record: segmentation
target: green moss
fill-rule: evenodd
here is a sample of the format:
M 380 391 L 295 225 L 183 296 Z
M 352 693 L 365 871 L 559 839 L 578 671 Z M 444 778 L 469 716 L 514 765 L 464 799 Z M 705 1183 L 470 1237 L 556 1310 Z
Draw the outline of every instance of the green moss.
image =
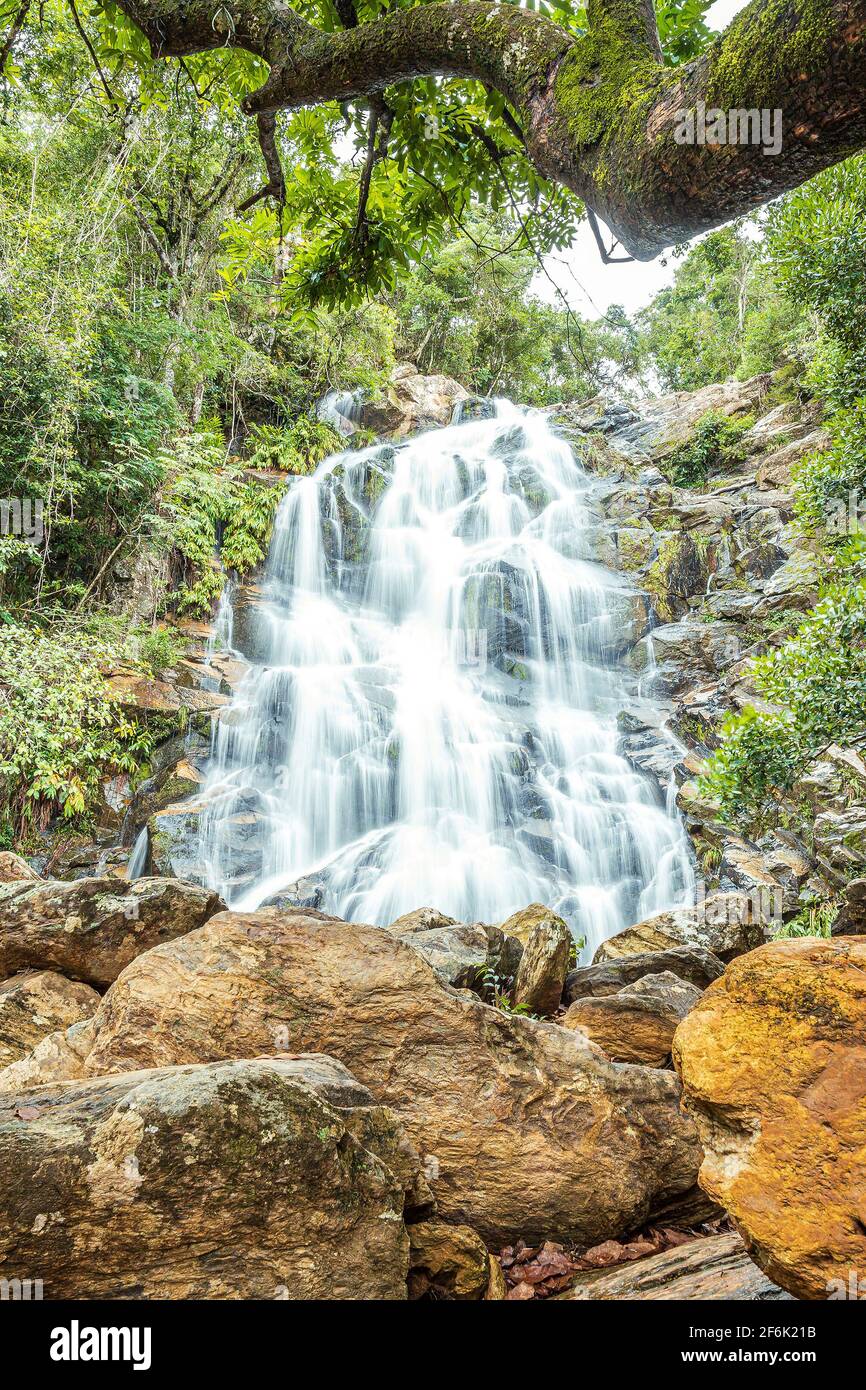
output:
M 774 107 L 778 104 L 782 82 L 794 72 L 813 73 L 826 71 L 828 49 L 832 38 L 838 34 L 838 23 L 831 0 L 769 0 L 760 7 L 751 6 L 736 17 L 710 53 L 710 76 L 707 98 L 707 105 L 715 103 L 724 107 Z

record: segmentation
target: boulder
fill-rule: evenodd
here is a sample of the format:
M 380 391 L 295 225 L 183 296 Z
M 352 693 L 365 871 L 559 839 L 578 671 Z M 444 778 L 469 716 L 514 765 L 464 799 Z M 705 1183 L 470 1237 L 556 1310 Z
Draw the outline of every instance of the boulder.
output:
M 567 931 L 567 926 L 563 919 L 550 909 L 539 903 L 533 903 L 511 915 L 508 919 L 500 924 L 500 929 L 505 935 L 516 939 L 526 946 L 534 929 L 543 922 L 551 922 L 559 925 Z
M 85 1075 L 85 1063 L 92 1046 L 94 1034 L 93 1015 L 84 1020 L 48 1034 L 29 1052 L 0 1070 L 0 1094 L 20 1092 L 53 1082 L 79 1079 Z
M 100 1004 L 100 995 L 87 984 L 68 980 L 63 976 L 47 970 L 16 975 L 0 983 L 0 1066 L 4 1067 L 26 1055 L 48 1034 L 62 1030 L 93 1015 Z
M 626 986 L 645 976 L 668 972 L 702 990 L 725 971 L 723 962 L 709 950 L 698 946 L 680 946 L 662 951 L 653 951 L 620 957 L 605 963 L 577 968 L 567 976 L 564 992 L 565 1003 L 588 997 L 598 998 L 616 994 Z
M 561 1002 L 573 942 L 571 934 L 562 920 L 553 915 L 538 922 L 529 934 L 518 968 L 513 993 L 513 1006 L 543 1017 L 555 1013 Z
M 449 925 L 424 929 L 416 927 L 397 934 L 401 940 L 428 961 L 442 982 L 460 988 L 467 987 L 483 994 L 488 979 L 496 976 L 495 983 L 503 986 L 513 978 L 520 962 L 521 948 L 519 942 L 505 937 L 499 929 L 479 923 L 469 924 L 454 923 Z
M 692 1240 L 657 1254 L 604 1271 L 578 1274 L 574 1286 L 559 1296 L 560 1300 L 742 1301 L 780 1301 L 790 1296 L 770 1282 L 750 1258 L 740 1237 L 734 1232 Z
M 332 1058 L 297 1056 L 168 1068 L 53 1085 L 0 1098 L 0 1266 L 38 1273 L 48 1299 L 405 1299 L 409 1244 L 403 1218 L 407 1194 L 420 1184 L 417 1162 L 393 1117 Z
M 831 927 L 831 935 L 866 935 L 866 878 L 859 878 L 850 881 L 847 885 L 844 900 L 837 916 Z
M 39 880 L 40 876 L 27 862 L 24 858 L 12 852 L 4 851 L 0 853 L 0 884 L 21 881 L 32 881 Z
M 847 1283 L 850 1270 L 866 1270 L 866 1207 L 864 1203 L 863 1159 L 866 1131 L 866 938 L 806 938 L 775 941 L 733 962 L 682 1023 L 674 1039 L 673 1059 L 683 1081 L 686 1105 L 698 1124 L 705 1151 L 700 1180 L 705 1191 L 731 1214 L 752 1256 L 771 1279 L 800 1299 L 824 1299 Z
M 404 937 L 410 934 L 429 931 L 433 929 L 460 925 L 452 918 L 432 907 L 418 908 L 403 915 L 391 923 L 387 929 L 399 936 Z
M 423 375 L 408 364 L 399 364 L 383 397 L 364 402 L 361 415 L 361 427 L 383 435 L 401 438 L 420 430 L 443 426 L 450 423 L 456 403 L 468 399 L 469 392 L 455 380 L 445 375 Z
M 0 886 L 0 979 L 27 969 L 54 970 L 100 988 L 108 986 L 139 953 L 199 927 L 225 906 L 212 891 L 172 879 L 142 878 L 131 883 L 113 878 L 90 878 L 70 882 L 53 881 L 19 882 Z
M 571 1004 L 562 1021 L 565 1027 L 579 1030 L 616 1062 L 632 1062 L 659 1067 L 666 1065 L 670 1056 L 672 1039 L 678 1025 L 700 998 L 701 991 L 670 972 L 644 976 L 613 995 L 582 998 Z
M 84 1070 L 91 1075 L 287 1050 L 324 1052 L 341 1060 L 385 1104 L 393 1106 L 420 1152 L 443 1219 L 472 1226 L 488 1243 L 560 1238 L 589 1241 L 638 1226 L 658 1208 L 691 1188 L 700 1158 L 694 1128 L 679 1112 L 679 1087 L 673 1074 L 647 1068 L 614 1066 L 580 1036 L 553 1024 L 507 1015 L 472 996 L 443 987 L 426 961 L 388 931 L 323 916 L 267 910 L 251 914 L 221 914 L 198 931 L 155 948 L 132 963 L 102 1001 Z
M 664 951 L 683 945 L 700 947 L 727 961 L 760 945 L 764 939 L 764 929 L 754 903 L 741 893 L 715 893 L 709 895 L 699 904 L 658 914 L 607 939 L 598 948 L 593 959 L 594 965 L 646 952 Z
M 482 1300 L 486 1296 L 490 1282 L 490 1259 L 483 1241 L 470 1227 L 432 1220 L 415 1223 L 409 1227 L 410 1253 L 408 1288 L 410 1299 L 433 1298 L 439 1300 L 462 1301 Z

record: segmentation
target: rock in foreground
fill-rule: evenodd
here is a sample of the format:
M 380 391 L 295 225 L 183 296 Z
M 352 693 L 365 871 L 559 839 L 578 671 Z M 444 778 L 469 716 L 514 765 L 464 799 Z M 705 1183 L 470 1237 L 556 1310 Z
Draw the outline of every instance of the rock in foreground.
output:
M 405 1189 L 417 1178 L 416 1164 L 392 1116 L 330 1058 L 295 1057 L 165 1069 L 49 1086 L 0 1100 L 0 1267 L 43 1279 L 46 1299 L 405 1299 L 409 1245 L 403 1218 Z
M 0 984 L 0 1066 L 5 1066 L 23 1057 L 50 1033 L 67 1028 L 93 1015 L 101 1003 L 99 994 L 87 984 L 70 981 L 55 972 L 41 971 L 16 975 Z
M 514 1005 L 532 1014 L 546 1016 L 555 1013 L 560 1004 L 568 969 L 572 938 L 565 924 L 554 915 L 537 923 L 528 936 L 516 975 L 513 996 Z
M 866 1270 L 866 1193 L 863 1156 L 866 1145 L 866 938 L 840 938 L 830 941 L 807 938 L 774 942 L 733 962 L 677 1030 L 673 1058 L 683 1080 L 687 1106 L 698 1124 L 705 1150 L 700 1184 L 730 1212 L 755 1260 L 772 1280 L 802 1299 L 825 1299 L 840 1282 L 846 1289 L 850 1270 Z
M 648 952 L 660 952 L 683 946 L 698 946 L 714 954 L 723 961 L 728 961 L 762 944 L 764 937 L 763 925 L 755 918 L 753 904 L 746 895 L 738 893 L 716 893 L 708 896 L 702 903 L 661 913 L 631 927 L 604 941 L 595 953 L 593 963 L 598 964 Z
M 0 979 L 25 969 L 54 970 L 102 989 L 109 985 L 138 954 L 201 926 L 224 906 L 216 893 L 175 879 L 139 879 L 132 883 L 112 878 L 91 878 L 74 881 L 16 882 L 0 886 Z
M 40 875 L 27 862 L 23 857 L 11 852 L 5 851 L 0 853 L 0 884 L 22 881 L 39 881 Z
M 571 1003 L 578 999 L 589 997 L 598 998 L 616 994 L 625 987 L 646 976 L 669 972 L 702 990 L 724 972 L 724 964 L 711 952 L 699 946 L 680 946 L 666 950 L 625 956 L 597 965 L 579 967 L 568 974 L 564 992 L 566 1002 Z
M 739 1235 L 724 1234 L 695 1240 L 671 1249 L 599 1274 L 579 1275 L 572 1289 L 559 1297 L 564 1300 L 745 1301 L 765 1301 L 784 1300 L 789 1296 L 768 1280 L 750 1258 Z
M 558 1238 L 589 1241 L 639 1226 L 658 1206 L 691 1188 L 700 1158 L 694 1127 L 679 1111 L 679 1085 L 672 1073 L 613 1066 L 585 1041 L 556 1025 L 510 1016 L 442 985 L 426 961 L 387 931 L 324 917 L 269 910 L 247 915 L 223 913 L 201 929 L 138 957 L 108 992 L 97 1015 L 93 1043 L 84 1067 L 90 1075 L 267 1053 L 279 1049 L 322 1052 L 338 1058 L 379 1100 L 397 1111 L 412 1143 L 419 1149 L 443 1219 L 471 1226 L 490 1243 Z
M 660 1067 L 669 1061 L 673 1037 L 679 1024 L 701 997 L 701 991 L 691 984 L 681 980 L 671 972 L 645 976 L 612 995 L 577 1000 L 569 1008 L 563 1020 L 565 1027 L 579 1030 L 602 1049 L 614 1062 L 633 1062 Z

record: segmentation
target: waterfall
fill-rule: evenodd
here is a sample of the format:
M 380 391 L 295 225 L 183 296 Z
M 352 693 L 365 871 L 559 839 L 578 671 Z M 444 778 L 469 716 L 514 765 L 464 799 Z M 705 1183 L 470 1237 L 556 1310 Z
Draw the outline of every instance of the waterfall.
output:
M 605 937 L 655 911 L 693 900 L 694 883 L 685 831 L 659 786 L 619 755 L 616 714 L 634 692 L 634 680 L 616 658 L 626 647 L 637 596 L 599 561 L 609 540 L 596 498 L 599 487 L 541 415 L 498 402 L 495 416 L 430 431 L 408 442 L 338 454 L 290 487 L 278 514 L 256 620 L 258 660 L 218 724 L 200 833 L 205 876 L 237 908 L 252 909 L 272 899 L 313 904 L 347 919 L 385 925 L 405 911 L 431 904 L 461 921 L 497 921 L 535 900 L 557 909 L 591 950 Z
M 317 407 L 317 415 L 319 419 L 329 424 L 341 435 L 350 436 L 358 429 L 363 407 L 363 393 L 359 391 L 331 390 L 323 397 Z

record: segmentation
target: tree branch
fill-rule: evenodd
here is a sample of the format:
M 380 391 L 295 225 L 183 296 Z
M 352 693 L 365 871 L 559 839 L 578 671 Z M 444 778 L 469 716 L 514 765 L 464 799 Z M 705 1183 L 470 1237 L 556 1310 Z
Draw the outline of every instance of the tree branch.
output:
M 589 0 L 589 33 L 580 38 L 534 12 L 485 0 L 455 0 L 390 11 L 380 18 L 331 33 L 320 30 L 278 0 L 119 0 L 120 7 L 145 31 L 156 57 L 181 56 L 218 47 L 240 46 L 264 59 L 271 69 L 264 85 L 245 99 L 244 110 L 259 117 L 322 102 L 370 98 L 391 85 L 427 75 L 475 79 L 500 92 L 513 110 L 530 158 L 542 175 L 575 191 L 635 258 L 650 259 L 664 248 L 748 212 L 866 146 L 866 0 L 754 0 L 702 56 L 678 69 L 663 66 L 650 0 Z M 683 114 L 699 106 L 782 114 L 782 150 L 768 155 L 762 143 L 677 142 Z
M 15 41 L 20 33 L 30 8 L 30 0 L 25 0 L 13 19 L 0 51 L 0 76 L 4 72 L 6 63 L 14 45 Z
M 273 197 L 280 207 L 285 203 L 285 181 L 276 138 L 276 119 L 272 113 L 259 113 L 257 120 L 259 141 L 269 178 L 266 184 L 237 208 L 239 213 L 246 211 L 266 197 Z

